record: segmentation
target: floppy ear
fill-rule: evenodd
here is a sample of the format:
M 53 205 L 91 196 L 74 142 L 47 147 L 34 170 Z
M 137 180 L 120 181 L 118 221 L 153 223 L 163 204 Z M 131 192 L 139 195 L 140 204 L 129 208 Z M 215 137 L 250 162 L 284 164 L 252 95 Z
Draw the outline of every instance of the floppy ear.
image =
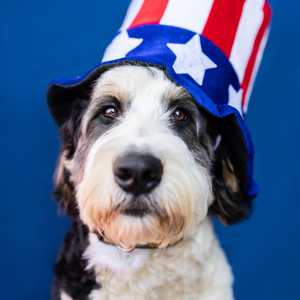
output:
M 77 217 L 78 213 L 74 194 L 74 186 L 71 180 L 71 174 L 66 165 L 69 164 L 73 157 L 76 150 L 77 145 L 80 134 L 81 119 L 88 104 L 88 100 L 76 100 L 72 107 L 70 111 L 68 120 L 63 123 L 60 128 L 61 148 L 54 176 L 54 190 L 53 194 L 54 198 L 58 201 L 60 206 L 68 215 L 73 217 Z
M 244 193 L 245 187 L 244 183 L 242 181 L 242 175 L 240 173 L 239 163 L 238 159 L 227 144 L 225 139 L 222 139 L 218 147 L 215 151 L 215 155 L 212 173 L 213 177 L 213 187 L 215 199 L 210 208 L 210 212 L 218 216 L 221 222 L 227 225 L 235 224 L 244 220 L 250 215 L 252 208 L 252 199 L 254 198 L 249 196 Z

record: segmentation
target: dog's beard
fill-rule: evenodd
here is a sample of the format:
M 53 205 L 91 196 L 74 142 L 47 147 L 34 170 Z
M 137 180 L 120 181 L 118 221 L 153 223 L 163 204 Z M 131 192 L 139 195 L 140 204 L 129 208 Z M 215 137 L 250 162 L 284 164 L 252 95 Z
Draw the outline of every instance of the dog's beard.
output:
M 117 244 L 128 247 L 139 244 L 156 243 L 163 247 L 188 237 L 193 231 L 198 223 L 206 217 L 208 207 L 212 200 L 211 191 L 211 178 L 206 169 L 197 163 L 183 141 L 178 137 L 174 135 L 166 128 L 144 138 L 133 138 L 129 128 L 125 126 L 118 126 L 97 140 L 91 148 L 87 157 L 83 179 L 76 189 L 76 196 L 81 219 L 88 226 L 90 230 L 102 233 Z M 133 151 L 131 150 L 150 153 L 161 159 L 163 166 L 163 174 L 160 184 L 148 194 L 143 194 L 136 197 L 124 191 L 116 184 L 112 170 L 114 161 L 119 154 L 125 151 Z

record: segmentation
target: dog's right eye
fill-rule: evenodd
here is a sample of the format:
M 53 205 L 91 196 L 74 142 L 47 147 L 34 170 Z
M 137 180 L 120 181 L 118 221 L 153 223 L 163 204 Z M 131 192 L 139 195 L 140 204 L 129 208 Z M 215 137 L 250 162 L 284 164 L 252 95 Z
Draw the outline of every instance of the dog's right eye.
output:
M 103 112 L 103 115 L 106 117 L 110 118 L 114 118 L 117 114 L 117 109 L 115 107 L 109 106 L 111 107 L 106 107 Z

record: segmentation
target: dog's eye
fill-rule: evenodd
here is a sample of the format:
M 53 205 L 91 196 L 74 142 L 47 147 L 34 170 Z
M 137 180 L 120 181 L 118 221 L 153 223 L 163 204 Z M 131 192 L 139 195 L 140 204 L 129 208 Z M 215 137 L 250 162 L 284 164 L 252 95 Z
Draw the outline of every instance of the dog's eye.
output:
M 117 115 L 117 111 L 115 107 L 108 107 L 103 111 L 103 115 L 106 117 L 112 118 L 116 116 Z
M 187 115 L 181 110 L 176 110 L 173 115 L 175 119 L 175 120 L 179 121 L 183 121 L 187 119 Z

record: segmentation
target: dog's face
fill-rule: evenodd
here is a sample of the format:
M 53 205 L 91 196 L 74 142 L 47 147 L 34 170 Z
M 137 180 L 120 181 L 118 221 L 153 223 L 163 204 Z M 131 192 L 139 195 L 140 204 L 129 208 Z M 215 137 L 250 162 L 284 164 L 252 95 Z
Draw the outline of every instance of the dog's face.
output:
M 226 195 L 216 199 L 215 211 L 220 215 L 229 209 L 221 200 L 230 194 L 239 193 L 239 183 L 234 173 L 232 165 L 228 158 L 216 162 L 214 148 L 216 135 L 212 134 L 211 125 L 204 113 L 200 112 L 191 95 L 183 88 L 170 81 L 162 71 L 152 67 L 128 66 L 120 66 L 105 72 L 94 84 L 90 99 L 78 100 L 73 109 L 70 119 L 61 129 L 64 145 L 57 171 L 57 180 L 56 184 L 60 201 L 73 212 L 76 203 L 81 220 L 93 231 L 103 235 L 126 248 L 138 244 L 156 243 L 163 247 L 188 237 L 200 222 L 205 218 L 215 196 L 213 190 L 216 166 L 222 169 L 220 176 L 225 180 Z

